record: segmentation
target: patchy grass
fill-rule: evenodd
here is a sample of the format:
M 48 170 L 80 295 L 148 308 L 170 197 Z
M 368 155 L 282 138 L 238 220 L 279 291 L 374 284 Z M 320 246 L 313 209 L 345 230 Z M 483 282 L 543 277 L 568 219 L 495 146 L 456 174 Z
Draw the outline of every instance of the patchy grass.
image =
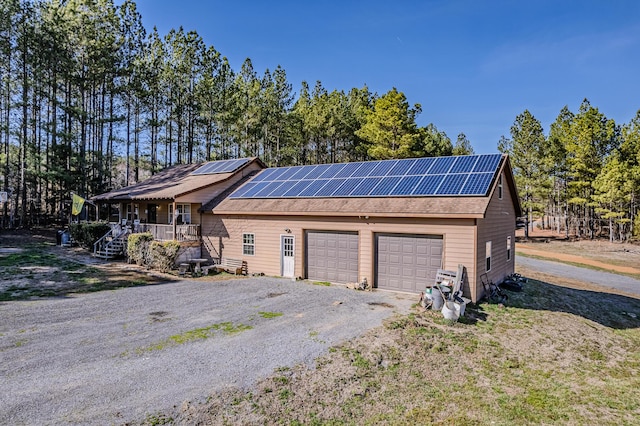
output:
M 331 286 L 331 284 L 330 282 L 322 281 L 313 281 L 312 283 L 313 285 L 324 286 Z
M 273 318 L 283 316 L 283 313 L 281 312 L 266 312 L 262 311 L 257 313 L 263 318 L 268 318 L 266 319 Z
M 199 340 L 204 340 L 212 337 L 219 331 L 227 335 L 231 335 L 254 328 L 252 326 L 241 324 L 236 325 L 231 322 L 222 322 L 205 327 L 189 330 L 179 334 L 173 335 L 159 343 L 153 344 L 145 348 L 140 348 L 135 352 L 139 354 L 146 352 L 163 350 L 165 348 L 184 344 Z

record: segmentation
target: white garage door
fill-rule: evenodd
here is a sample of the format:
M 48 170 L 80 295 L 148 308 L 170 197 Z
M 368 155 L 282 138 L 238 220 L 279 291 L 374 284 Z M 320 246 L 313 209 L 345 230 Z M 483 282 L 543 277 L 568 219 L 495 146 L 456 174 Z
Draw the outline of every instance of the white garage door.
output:
M 307 231 L 306 239 L 307 269 L 307 278 L 312 280 L 333 282 L 338 283 L 358 282 L 358 233 L 352 233 L 311 231 Z
M 392 290 L 412 292 L 422 292 L 426 286 L 434 283 L 437 271 L 442 265 L 442 255 L 443 241 L 441 236 L 418 235 L 386 235 L 378 234 L 376 238 L 377 255 L 376 264 L 376 284 L 378 288 Z

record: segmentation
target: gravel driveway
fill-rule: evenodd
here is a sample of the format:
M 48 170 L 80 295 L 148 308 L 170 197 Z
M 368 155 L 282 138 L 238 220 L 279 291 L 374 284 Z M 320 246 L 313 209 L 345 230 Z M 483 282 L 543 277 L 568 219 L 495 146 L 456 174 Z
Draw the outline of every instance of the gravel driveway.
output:
M 589 269 L 557 262 L 532 258 L 525 256 L 517 256 L 516 259 L 517 264 L 553 275 L 561 277 L 571 278 L 576 280 L 596 284 L 608 288 L 613 288 L 631 293 L 640 294 L 640 280 L 635 279 L 627 276 L 606 272 Z
M 379 292 L 359 292 L 340 286 L 328 287 L 274 278 L 252 278 L 226 281 L 183 281 L 175 283 L 69 296 L 65 298 L 0 303 L 0 418 L 3 424 L 117 424 L 144 420 L 147 415 L 169 411 L 187 400 L 194 402 L 204 400 L 208 394 L 230 387 L 249 387 L 278 368 L 303 363 L 310 365 L 331 346 L 352 338 L 377 325 L 395 312 L 407 313 L 418 296 Z

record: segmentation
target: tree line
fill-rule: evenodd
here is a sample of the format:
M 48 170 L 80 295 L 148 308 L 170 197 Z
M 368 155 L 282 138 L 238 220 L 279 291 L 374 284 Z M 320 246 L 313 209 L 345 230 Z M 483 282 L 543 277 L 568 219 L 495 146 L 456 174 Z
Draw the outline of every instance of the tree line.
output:
M 296 96 L 282 66 L 257 72 L 248 58 L 237 72 L 225 57 L 195 32 L 176 28 L 161 36 L 155 27 L 148 33 L 134 2 L 129 0 L 116 7 L 112 0 L 4 0 L 0 5 L 0 191 L 8 193 L 9 201 L 3 204 L 2 226 L 23 225 L 67 216 L 72 192 L 87 197 L 139 181 L 170 165 L 258 155 L 268 166 L 277 166 L 417 156 L 430 156 L 471 153 L 473 148 L 463 133 L 454 143 L 432 124 L 419 128 L 415 120 L 421 111 L 420 104 L 410 105 L 403 93 L 394 88 L 381 95 L 370 92 L 367 87 L 328 91 L 318 80 L 313 87 L 303 81 Z
M 551 125 L 549 132 L 545 136 L 541 123 L 527 110 L 517 116 L 511 128 L 510 138 L 503 136 L 498 145 L 499 150 L 510 155 L 518 190 L 528 223 L 527 232 L 534 224 L 534 218 L 541 218 L 536 225 L 581 238 L 593 238 L 606 235 L 610 240 L 626 241 L 640 236 L 640 218 L 638 211 L 640 196 L 640 111 L 626 124 L 616 124 L 614 120 L 607 117 L 585 98 L 576 114 L 565 106 Z
M 462 132 L 454 142 L 433 124 L 421 127 L 415 123 L 422 107 L 418 104 L 410 105 L 404 93 L 394 88 L 379 96 L 366 87 L 328 91 L 319 80 L 312 86 L 303 81 L 295 93 L 283 67 L 256 72 L 249 58 L 235 71 L 227 59 L 195 32 L 177 28 L 161 36 L 155 28 L 147 32 L 134 2 L 127 0 L 117 7 L 111 0 L 5 0 L 0 3 L 0 193 L 8 193 L 8 202 L 2 202 L 1 228 L 68 219 L 72 192 L 87 197 L 137 182 L 170 165 L 258 155 L 268 166 L 276 166 L 474 153 L 470 142 Z M 509 138 L 502 136 L 497 149 L 510 154 L 520 196 L 530 227 L 539 216 L 543 226 L 585 238 L 606 234 L 612 239 L 626 240 L 640 233 L 640 220 L 637 215 L 640 180 L 640 113 L 628 124 L 618 125 L 585 100 L 576 114 L 564 107 L 546 135 L 539 121 L 527 110 L 515 118 Z

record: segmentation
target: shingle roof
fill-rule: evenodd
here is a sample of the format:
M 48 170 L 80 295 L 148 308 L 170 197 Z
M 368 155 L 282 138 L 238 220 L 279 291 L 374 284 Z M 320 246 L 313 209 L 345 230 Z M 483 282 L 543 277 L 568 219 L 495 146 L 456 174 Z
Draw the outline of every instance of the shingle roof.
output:
M 383 198 L 312 198 L 280 199 L 226 199 L 213 209 L 213 214 L 294 215 L 339 216 L 416 217 L 424 217 L 479 218 L 483 217 L 490 199 L 489 197 L 467 197 L 463 198 L 455 197 L 422 197 L 404 198 L 395 197 Z
M 191 175 L 192 172 L 202 166 L 202 164 L 177 165 L 166 169 L 139 183 L 92 197 L 93 201 L 118 201 L 141 200 L 171 200 L 175 198 L 226 180 L 253 161 L 258 159 L 252 159 L 243 166 L 232 172 L 226 173 Z

